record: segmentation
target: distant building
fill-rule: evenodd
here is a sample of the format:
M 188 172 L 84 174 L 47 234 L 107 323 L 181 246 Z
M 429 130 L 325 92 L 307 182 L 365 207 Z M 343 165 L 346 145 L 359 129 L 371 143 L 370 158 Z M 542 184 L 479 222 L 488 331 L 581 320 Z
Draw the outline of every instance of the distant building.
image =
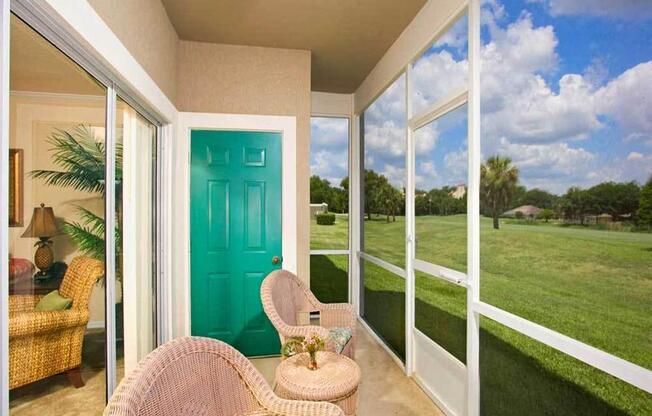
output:
M 322 203 L 312 204 L 311 202 L 310 207 L 310 212 L 311 218 L 315 218 L 315 215 L 323 213 L 328 212 L 328 204 L 326 203 Z
M 538 214 L 542 211 L 542 209 L 532 205 L 524 205 L 505 212 L 502 215 L 502 217 L 509 218 L 516 218 L 516 212 L 521 212 L 525 218 L 536 218 Z
M 451 191 L 449 195 L 456 199 L 461 199 L 465 196 L 466 192 L 466 188 L 465 184 L 458 184 L 455 189 Z
M 604 213 L 603 214 L 597 215 L 589 215 L 585 216 L 585 223 L 588 224 L 608 224 L 613 222 L 613 218 L 610 214 Z

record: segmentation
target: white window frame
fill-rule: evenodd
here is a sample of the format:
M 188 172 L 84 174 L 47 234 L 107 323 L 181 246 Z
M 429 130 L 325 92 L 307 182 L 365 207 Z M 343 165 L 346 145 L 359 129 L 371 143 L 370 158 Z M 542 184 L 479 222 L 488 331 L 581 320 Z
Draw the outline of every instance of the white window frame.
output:
M 347 163 L 349 181 L 348 198 L 348 249 L 309 249 L 309 256 L 319 256 L 344 255 L 348 256 L 348 271 L 347 298 L 351 303 L 354 290 L 352 277 L 353 263 L 352 237 L 351 239 L 353 223 L 351 214 L 355 203 L 354 199 L 352 183 L 353 161 L 352 153 L 353 145 L 354 129 L 353 125 L 354 121 L 352 101 L 353 97 L 351 94 L 336 94 L 316 92 L 311 92 L 311 98 L 312 104 L 311 123 L 313 118 L 323 118 L 346 119 L 348 124 L 348 139 L 347 143 L 348 165 Z M 312 148 L 309 156 L 312 157 Z M 309 244 L 313 243 L 310 237 Z M 311 271 L 311 282 L 312 280 L 312 269 Z

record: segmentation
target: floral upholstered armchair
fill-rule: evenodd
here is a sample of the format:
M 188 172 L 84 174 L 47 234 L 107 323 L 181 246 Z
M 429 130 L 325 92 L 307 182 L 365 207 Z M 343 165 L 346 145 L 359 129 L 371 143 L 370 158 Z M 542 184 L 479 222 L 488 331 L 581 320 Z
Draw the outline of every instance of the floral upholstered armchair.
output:
M 94 284 L 104 275 L 103 262 L 86 257 L 77 257 L 70 263 L 59 289 L 60 295 L 73 301 L 70 309 L 59 311 L 35 311 L 34 308 L 42 297 L 37 295 L 9 295 L 9 364 L 10 390 L 59 373 L 67 372 L 70 380 L 75 387 L 81 387 L 83 383 L 79 369 L 81 363 L 82 347 L 85 331 L 89 318 L 89 301 Z

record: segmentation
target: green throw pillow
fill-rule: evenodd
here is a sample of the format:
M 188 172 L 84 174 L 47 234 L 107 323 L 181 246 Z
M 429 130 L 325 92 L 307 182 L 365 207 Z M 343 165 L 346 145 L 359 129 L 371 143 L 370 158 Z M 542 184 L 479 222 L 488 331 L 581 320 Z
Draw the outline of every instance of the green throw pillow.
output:
M 58 290 L 54 290 L 43 297 L 38 303 L 35 308 L 35 311 L 59 311 L 69 309 L 72 305 L 72 300 L 61 296 Z

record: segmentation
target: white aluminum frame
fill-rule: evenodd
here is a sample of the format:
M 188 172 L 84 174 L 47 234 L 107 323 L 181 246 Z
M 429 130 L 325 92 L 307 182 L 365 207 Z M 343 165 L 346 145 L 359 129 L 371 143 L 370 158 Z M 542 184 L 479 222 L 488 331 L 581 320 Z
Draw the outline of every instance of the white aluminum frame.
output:
M 106 400 L 108 401 L 117 385 L 116 325 L 115 308 L 115 280 L 116 276 L 115 241 L 115 232 L 105 232 L 105 315 L 106 382 Z M 115 151 L 116 139 L 115 135 L 116 111 L 116 93 L 112 82 L 106 90 L 106 107 L 105 138 L 106 159 L 105 166 L 105 230 L 115 230 L 116 220 L 115 214 L 116 210 L 115 191 L 115 170 L 116 166 Z
M 410 126 L 413 115 L 412 101 L 413 89 L 412 81 L 413 75 L 412 64 L 408 64 L 405 70 L 406 90 L 405 94 L 406 108 L 406 127 L 405 168 L 407 175 L 405 189 L 405 273 L 406 280 L 405 289 L 405 329 L 406 333 L 405 338 L 406 342 L 405 349 L 406 360 L 405 371 L 407 376 L 412 376 L 414 369 L 414 338 L 412 333 L 415 326 L 415 275 L 413 262 L 415 257 L 416 249 L 415 206 L 415 163 L 416 159 L 415 152 L 415 136 L 414 131 Z
M 480 166 L 481 162 L 480 111 L 480 56 L 481 0 L 469 0 L 468 9 L 469 24 L 468 29 L 469 84 L 468 117 L 468 150 L 467 233 L 467 332 L 466 336 L 467 344 L 466 354 L 467 376 L 467 415 L 479 416 L 481 412 L 480 403 L 480 359 L 479 355 L 480 341 L 480 313 L 474 308 L 475 302 L 479 300 L 480 278 Z
M 418 331 L 414 325 L 414 271 L 418 270 L 441 279 L 467 288 L 466 415 L 480 416 L 480 317 L 483 315 L 518 332 L 643 390 L 652 394 L 652 371 L 498 308 L 480 301 L 480 208 L 479 193 L 481 156 L 480 69 L 481 31 L 481 0 L 468 0 L 439 28 L 434 29 L 432 39 L 436 39 L 464 14 L 468 13 L 468 49 L 469 71 L 468 89 L 462 88 L 415 115 L 411 114 L 411 65 L 421 56 L 423 49 L 416 54 L 399 70 L 395 76 L 374 94 L 372 102 L 402 73 L 406 73 L 406 100 L 408 116 L 406 131 L 406 269 L 401 268 L 364 252 L 361 243 L 363 232 L 358 226 L 351 236 L 352 248 L 359 262 L 353 270 L 352 278 L 357 286 L 356 303 L 361 322 L 379 342 L 383 342 L 373 331 L 360 315 L 361 260 L 367 260 L 386 270 L 406 279 L 406 362 L 404 366 L 390 348 L 384 345 L 389 354 L 410 376 L 414 370 L 414 331 Z M 460 107 L 467 103 L 468 119 L 468 188 L 467 211 L 467 274 L 417 259 L 414 255 L 414 143 L 413 132 L 419 128 Z M 354 151 L 362 153 L 364 147 L 362 126 L 358 126 Z M 363 207 L 359 202 L 350 213 L 362 222 Z M 357 112 L 355 120 L 363 120 L 366 106 Z M 454 414 L 451 410 L 443 407 L 447 414 Z M 361 175 L 363 167 L 358 165 L 357 170 Z M 368 88 L 363 95 L 369 95 Z M 361 189 L 359 184 L 354 189 Z
M 348 124 L 348 175 L 349 179 L 348 200 L 348 249 L 310 249 L 309 256 L 348 255 L 348 290 L 347 297 L 350 304 L 353 300 L 353 293 L 354 289 L 352 276 L 354 251 L 352 249 L 352 235 L 353 231 L 352 210 L 354 206 L 352 181 L 353 163 L 353 145 L 354 129 L 353 125 L 354 121 L 354 117 L 350 114 L 343 113 L 336 110 L 335 111 L 326 113 L 316 112 L 311 113 L 311 118 L 329 118 L 346 119 Z M 309 238 L 309 244 L 312 242 Z M 312 269 L 311 271 L 311 280 L 312 278 Z
M 9 339 L 8 316 L 8 193 L 8 184 L 9 172 L 8 163 L 4 163 L 9 158 L 9 93 L 10 23 L 10 0 L 0 0 L 0 157 L 3 161 L 0 165 L 0 369 L 5 369 L 0 372 L 0 415 L 9 415 Z

